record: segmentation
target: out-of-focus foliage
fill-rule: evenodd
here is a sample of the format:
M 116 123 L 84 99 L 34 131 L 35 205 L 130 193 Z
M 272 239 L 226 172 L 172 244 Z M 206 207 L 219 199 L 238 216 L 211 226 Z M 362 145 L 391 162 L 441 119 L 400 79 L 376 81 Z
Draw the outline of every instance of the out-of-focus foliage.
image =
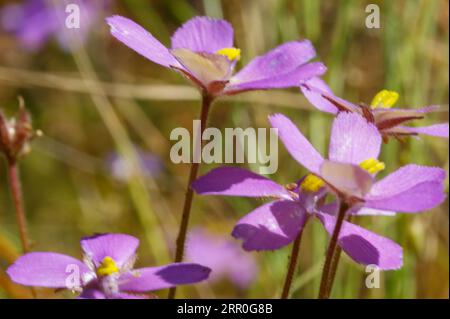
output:
M 84 46 L 73 52 L 61 50 L 56 41 L 50 41 L 40 51 L 32 53 L 22 50 L 15 37 L 0 30 L 0 107 L 11 114 L 17 109 L 17 95 L 23 96 L 33 117 L 35 127 L 43 130 L 44 136 L 33 142 L 31 153 L 21 161 L 21 175 L 33 250 L 61 252 L 78 256 L 79 237 L 97 232 L 125 232 L 141 238 L 138 265 L 169 263 L 179 221 L 189 166 L 172 163 L 169 158 L 170 132 L 175 127 L 192 128 L 192 119 L 199 111 L 199 96 L 182 77 L 144 59 L 111 37 L 107 25 L 100 20 Z M 236 46 L 242 49 L 242 64 L 282 42 L 309 37 L 329 70 L 325 78 L 336 93 L 351 101 L 368 101 L 383 87 L 400 92 L 399 106 L 418 107 L 431 104 L 443 105 L 443 111 L 433 115 L 426 124 L 446 121 L 448 117 L 448 51 L 449 45 L 448 0 L 350 1 L 270 0 L 163 0 L 137 1 L 115 1 L 102 15 L 120 14 L 131 18 L 145 27 L 165 43 L 169 43 L 171 33 L 183 22 L 197 14 L 228 19 L 235 29 Z M 356 222 L 401 244 L 404 248 L 405 265 L 401 270 L 383 273 L 380 289 L 364 289 L 365 270 L 345 257 L 341 262 L 332 297 L 345 298 L 448 298 L 449 252 L 448 200 L 442 206 L 424 214 L 390 217 L 360 217 Z M 268 127 L 267 115 L 274 112 L 283 112 L 295 121 L 322 153 L 326 153 L 331 116 L 322 114 L 311 107 L 296 89 L 246 94 L 219 102 L 213 108 L 210 125 L 217 127 Z M 259 275 L 250 287 L 243 291 L 225 282 L 212 285 L 203 284 L 180 288 L 180 297 L 252 297 L 271 298 L 279 296 L 285 274 L 290 246 L 275 252 L 253 253 L 259 264 Z M 5 165 L 0 165 L 0 297 L 28 297 L 30 291 L 8 281 L 4 271 L 20 252 L 13 208 L 6 181 Z M 257 200 L 237 198 L 195 197 L 191 225 L 203 227 L 228 237 L 235 221 L 259 204 Z M 391 141 L 381 152 L 389 172 L 408 162 L 448 168 L 448 140 L 424 137 L 401 142 Z M 294 298 L 314 298 L 317 294 L 327 237 L 320 225 L 309 224 L 305 233 L 300 253 L 299 270 L 292 293 Z M 144 174 L 128 179 L 116 178 L 109 169 L 110 154 L 121 149 L 130 150 L 131 144 L 160 158 L 163 167 L 155 174 Z M 292 175 L 305 173 L 280 145 L 279 170 L 272 178 L 281 183 L 290 183 Z M 365 28 L 365 8 L 370 2 L 381 6 L 381 29 Z M 52 291 L 39 290 L 40 297 L 55 296 Z M 201 171 L 206 173 L 213 165 L 202 165 Z M 0 1 L 1 6 L 15 1 Z

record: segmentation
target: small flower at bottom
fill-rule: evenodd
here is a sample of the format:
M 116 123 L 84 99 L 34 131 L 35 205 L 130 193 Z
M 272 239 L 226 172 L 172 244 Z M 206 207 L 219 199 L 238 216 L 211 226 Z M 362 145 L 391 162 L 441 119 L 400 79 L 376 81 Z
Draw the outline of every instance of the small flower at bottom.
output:
M 207 279 L 211 270 L 198 264 L 190 263 L 175 263 L 162 266 L 133 269 L 139 240 L 132 236 L 124 234 L 102 234 L 84 238 L 80 241 L 83 252 L 83 261 L 62 254 L 49 252 L 34 252 L 26 254 L 20 257 L 8 268 L 7 272 L 12 281 L 23 285 L 49 288 L 68 289 L 80 293 L 80 298 L 97 299 L 104 299 L 115 298 L 120 299 L 143 298 L 150 298 L 144 293 L 152 291 L 169 288 L 179 285 L 196 283 Z

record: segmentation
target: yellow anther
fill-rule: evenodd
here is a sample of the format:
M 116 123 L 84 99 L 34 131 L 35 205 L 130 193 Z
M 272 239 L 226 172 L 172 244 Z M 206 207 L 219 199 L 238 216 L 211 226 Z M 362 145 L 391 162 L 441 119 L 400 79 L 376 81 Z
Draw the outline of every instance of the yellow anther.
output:
M 105 256 L 100 265 L 96 270 L 97 275 L 100 276 L 108 276 L 114 273 L 115 273 L 119 272 L 119 268 L 117 266 L 115 262 L 111 257 L 107 256 Z
M 372 158 L 362 161 L 359 166 L 366 171 L 371 174 L 374 174 L 380 171 L 385 169 L 385 165 L 384 163 L 377 160 L 377 159 Z
M 240 60 L 240 58 L 241 50 L 237 48 L 232 47 L 230 48 L 223 48 L 217 51 L 216 50 L 216 54 L 222 55 L 227 57 L 230 61 L 232 61 L 236 60 L 236 61 Z
M 374 108 L 389 108 L 393 106 L 397 101 L 399 97 L 399 95 L 397 92 L 393 91 L 386 90 L 384 89 L 376 94 L 371 103 L 371 107 Z
M 324 181 L 318 177 L 312 174 L 308 174 L 304 179 L 301 184 L 300 186 L 303 191 L 310 192 L 316 192 L 325 185 Z

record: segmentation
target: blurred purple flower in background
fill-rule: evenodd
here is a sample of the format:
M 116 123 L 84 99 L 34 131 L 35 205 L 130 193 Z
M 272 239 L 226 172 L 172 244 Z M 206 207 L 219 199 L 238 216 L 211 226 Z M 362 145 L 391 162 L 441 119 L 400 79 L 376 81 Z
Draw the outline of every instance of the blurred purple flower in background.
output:
M 30 51 L 36 51 L 40 49 L 52 38 L 56 38 L 61 47 L 66 51 L 69 47 L 69 42 L 71 38 L 71 32 L 75 32 L 81 42 L 84 42 L 95 23 L 99 21 L 100 14 L 105 8 L 111 0 L 98 0 L 94 1 L 82 0 L 75 0 L 67 1 L 67 4 L 74 4 L 79 6 L 80 10 L 80 28 L 68 29 L 65 24 L 66 18 L 69 13 L 66 12 L 66 2 L 60 1 L 55 3 L 44 0 L 27 0 L 22 4 L 10 4 L 0 8 L 0 27 L 4 30 L 14 34 L 18 39 L 23 48 Z
M 322 75 L 327 69 L 321 62 L 307 63 L 317 55 L 312 45 L 308 40 L 287 42 L 270 51 L 264 55 L 257 57 L 235 75 L 233 73 L 236 64 L 240 57 L 240 50 L 233 46 L 233 28 L 228 22 L 207 17 L 196 17 L 183 24 L 173 35 L 171 41 L 171 49 L 167 48 L 143 28 L 129 19 L 119 16 L 113 16 L 106 19 L 111 28 L 111 34 L 126 45 L 148 59 L 165 67 L 175 69 L 183 74 L 210 95 L 215 96 L 238 93 L 243 91 L 264 89 L 283 88 L 298 86 L 302 80 Z
M 243 248 L 247 250 L 269 250 L 281 248 L 294 240 L 302 230 L 310 215 L 318 218 L 331 236 L 336 223 L 338 203 L 323 204 L 328 189 L 340 199 L 352 202 L 350 213 L 358 215 L 393 215 L 394 211 L 405 212 L 419 212 L 439 205 L 445 198 L 443 186 L 445 171 L 438 168 L 423 167 L 415 165 L 407 165 L 375 183 L 373 175 L 384 168 L 384 164 L 375 159 L 379 156 L 381 137 L 376 127 L 357 114 L 349 113 L 340 113 L 333 122 L 329 154 L 330 160 L 324 160 L 321 156 L 288 118 L 280 114 L 269 117 L 273 127 L 278 128 L 278 134 L 290 154 L 301 164 L 312 172 L 292 186 L 284 187 L 262 176 L 238 168 L 224 167 L 213 170 L 195 181 L 191 186 L 198 194 L 274 198 L 272 202 L 263 205 L 241 219 L 234 228 L 232 235 L 244 240 Z M 391 240 L 377 235 L 345 220 L 338 238 L 338 243 L 353 260 L 364 265 L 373 264 L 384 270 L 397 269 L 402 266 L 402 248 Z
M 120 181 L 125 181 L 129 180 L 132 175 L 133 171 L 126 160 L 121 157 L 118 153 L 111 153 L 107 158 L 107 162 L 108 168 L 111 173 L 113 177 Z M 163 168 L 163 164 L 162 160 L 152 153 L 137 149 L 137 153 L 138 157 L 142 169 L 142 173 L 146 176 L 151 177 L 155 177 L 162 172 Z
M 390 136 L 397 137 L 423 134 L 433 136 L 449 138 L 449 123 L 443 123 L 420 127 L 416 127 L 404 126 L 403 124 L 410 121 L 424 118 L 427 113 L 435 111 L 440 108 L 437 106 L 430 106 L 418 109 L 406 109 L 392 108 L 399 96 L 397 92 L 385 90 L 380 91 L 373 99 L 370 105 L 362 104 L 357 105 L 335 96 L 327 84 L 321 79 L 316 77 L 304 82 L 301 86 L 301 91 L 314 107 L 324 112 L 335 114 L 341 111 L 357 113 L 363 116 L 370 122 L 374 123 L 385 139 Z
M 191 262 L 199 263 L 213 270 L 207 282 L 216 282 L 225 278 L 241 289 L 246 289 L 256 278 L 258 272 L 258 268 L 254 256 L 241 250 L 238 243 L 226 237 L 209 233 L 202 229 L 198 228 L 192 230 L 188 235 L 186 254 L 186 259 Z
M 139 240 L 133 236 L 122 234 L 103 234 L 81 239 L 81 247 L 83 251 L 83 262 L 70 256 L 49 252 L 32 252 L 21 256 L 8 268 L 7 272 L 12 281 L 23 285 L 53 288 L 63 288 L 81 292 L 80 298 L 98 299 L 113 298 L 123 299 L 136 298 L 148 298 L 145 292 L 169 288 L 178 285 L 195 283 L 207 279 L 210 272 L 209 268 L 194 263 L 176 263 L 158 267 L 152 267 L 132 269 L 136 258 L 136 250 L 139 244 Z

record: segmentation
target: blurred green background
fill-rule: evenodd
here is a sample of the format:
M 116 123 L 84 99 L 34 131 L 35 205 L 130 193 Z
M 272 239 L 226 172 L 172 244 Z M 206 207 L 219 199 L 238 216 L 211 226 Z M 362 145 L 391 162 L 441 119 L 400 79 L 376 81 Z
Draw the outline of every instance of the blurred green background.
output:
M 169 158 L 171 130 L 176 127 L 192 128 L 192 119 L 199 111 L 199 94 L 181 76 L 152 63 L 110 37 L 108 26 L 100 20 L 83 48 L 73 52 L 65 52 L 53 41 L 36 53 L 24 52 L 12 34 L 0 33 L 0 107 L 10 116 L 17 111 L 17 96 L 22 95 L 33 117 L 34 125 L 45 133 L 32 143 L 32 150 L 20 163 L 22 181 L 30 233 L 35 251 L 54 251 L 80 256 L 79 238 L 97 232 L 125 232 L 141 238 L 138 266 L 170 262 L 178 227 L 189 166 L 173 164 Z M 351 101 L 369 101 L 382 87 L 400 92 L 398 106 L 414 108 L 438 103 L 444 107 L 419 125 L 448 121 L 449 2 L 445 0 L 350 1 L 276 0 L 163 0 L 137 1 L 125 0 L 114 2 L 102 15 L 121 14 L 138 22 L 165 44 L 169 44 L 171 34 L 181 23 L 198 14 L 229 20 L 235 29 L 235 45 L 243 51 L 238 68 L 256 56 L 286 41 L 307 38 L 315 44 L 319 58 L 329 67 L 325 79 L 337 94 Z M 393 239 L 404 247 L 404 266 L 401 270 L 382 273 L 380 289 L 364 289 L 365 271 L 345 256 L 341 261 L 332 296 L 336 298 L 449 298 L 449 225 L 447 200 L 442 206 L 422 214 L 387 217 L 360 217 L 356 222 L 379 234 Z M 280 111 L 293 119 L 321 153 L 326 154 L 331 117 L 312 108 L 296 89 L 288 90 L 247 93 L 220 101 L 213 106 L 209 125 L 217 127 L 268 127 L 267 115 Z M 290 246 L 278 251 L 253 254 L 261 267 L 257 278 L 247 291 L 239 291 L 227 282 L 179 288 L 179 297 L 211 297 L 278 298 L 286 271 Z M 5 165 L 0 165 L 0 298 L 28 297 L 30 291 L 10 282 L 4 271 L 20 252 L 14 210 L 6 181 Z M 234 223 L 262 202 L 257 200 L 237 198 L 195 197 L 190 226 L 200 225 L 228 237 Z M 316 298 L 318 290 L 321 270 L 328 238 L 321 226 L 315 222 L 308 225 L 300 251 L 299 270 L 291 293 L 293 298 Z M 424 137 L 400 142 L 393 140 L 383 148 L 382 159 L 386 164 L 385 174 L 408 162 L 448 168 L 448 140 Z M 131 163 L 136 163 L 133 145 L 160 157 L 165 167 L 157 176 L 135 175 L 124 181 L 113 178 L 106 164 L 107 155 L 120 149 Z M 270 178 L 282 183 L 288 183 L 305 173 L 280 144 L 279 171 Z M 381 7 L 381 29 L 365 28 L 365 6 L 374 2 Z M 71 294 L 39 290 L 40 297 L 63 297 Z M 202 165 L 201 172 L 210 170 L 213 165 Z M 15 1 L 0 1 L 1 6 Z

